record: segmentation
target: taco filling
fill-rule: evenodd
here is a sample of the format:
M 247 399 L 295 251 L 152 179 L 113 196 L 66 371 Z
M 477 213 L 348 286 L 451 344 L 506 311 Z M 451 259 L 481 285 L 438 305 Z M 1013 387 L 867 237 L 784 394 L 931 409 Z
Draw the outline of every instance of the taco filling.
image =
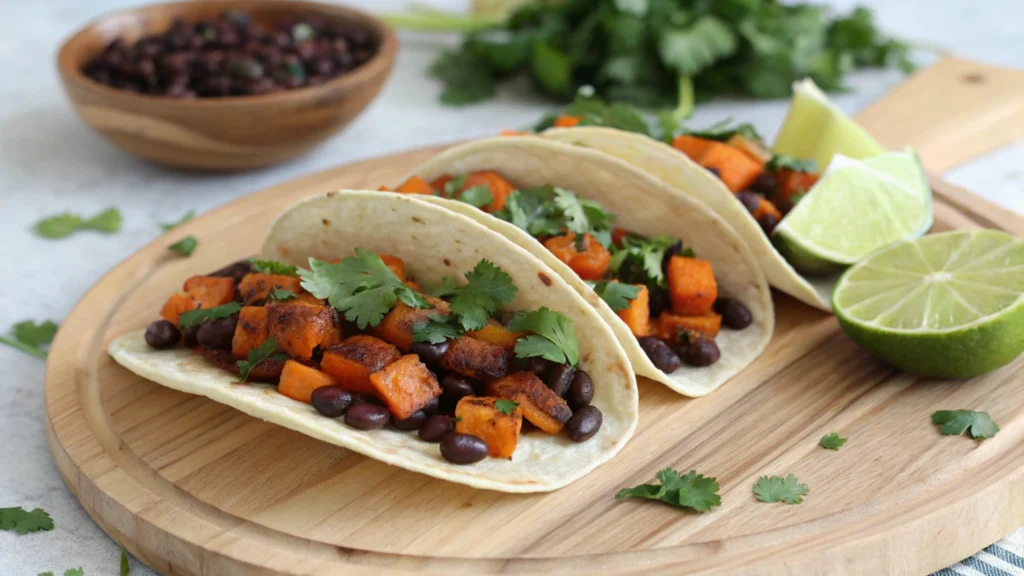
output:
M 407 274 L 403 259 L 356 248 L 354 255 L 328 261 L 309 258 L 309 270 L 269 260 L 244 260 L 212 273 L 187 279 L 181 291 L 171 294 L 144 336 L 149 347 L 162 350 L 184 345 L 215 366 L 238 375 L 238 383 L 264 382 L 275 386 L 276 393 L 311 406 L 325 418 L 343 418 L 346 425 L 363 431 L 389 427 L 417 434 L 425 442 L 439 443 L 441 456 L 453 464 L 472 464 L 488 457 L 512 459 L 525 427 L 540 434 L 564 435 L 576 443 L 589 441 L 602 426 L 602 412 L 591 404 L 595 387 L 583 364 L 573 323 L 566 316 L 546 308 L 513 312 L 505 309 L 519 291 L 509 273 L 483 259 L 461 280 L 449 276 L 436 286 L 423 286 Z M 641 288 L 629 289 L 633 302 L 639 302 Z
M 472 205 L 527 232 L 589 285 L 609 306 L 628 327 L 653 365 L 666 374 L 674 373 L 683 364 L 699 367 L 710 366 L 719 360 L 722 353 L 714 340 L 721 329 L 742 330 L 750 326 L 754 319 L 749 309 L 739 299 L 718 297 L 718 285 L 709 261 L 701 259 L 678 238 L 667 236 L 646 236 L 637 232 L 615 227 L 615 216 L 596 201 L 578 196 L 572 191 L 550 185 L 532 189 L 520 188 L 494 170 L 442 176 L 430 182 L 415 175 L 396 188 L 396 192 L 433 195 L 456 200 Z

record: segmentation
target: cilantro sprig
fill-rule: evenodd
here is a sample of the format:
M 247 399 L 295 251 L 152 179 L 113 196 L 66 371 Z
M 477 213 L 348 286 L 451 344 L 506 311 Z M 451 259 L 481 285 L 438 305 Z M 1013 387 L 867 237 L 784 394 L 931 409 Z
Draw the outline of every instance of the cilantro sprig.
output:
M 622 239 L 621 246 L 613 249 L 613 253 L 609 264 L 609 270 L 622 282 L 634 284 L 644 284 L 652 287 L 666 287 L 666 280 L 663 268 L 663 263 L 666 252 L 676 244 L 679 240 L 673 237 L 665 236 L 646 237 L 634 234 L 630 234 Z M 693 252 L 689 249 L 684 249 L 679 253 L 684 256 L 693 257 Z
M 559 187 L 545 186 L 534 189 L 519 189 L 512 192 L 506 202 L 506 207 L 493 215 L 526 231 L 533 236 L 554 236 L 562 234 L 564 229 L 574 232 L 582 239 L 582 234 L 589 234 L 605 247 L 609 246 L 611 241 L 611 227 L 614 221 L 614 215 L 606 210 L 600 203 L 590 199 L 581 198 L 573 192 Z
M 572 322 L 560 313 L 544 307 L 536 311 L 528 312 L 517 312 L 508 324 L 508 329 L 514 332 L 529 332 L 532 334 L 519 338 L 516 342 L 514 350 L 517 358 L 541 357 L 559 364 L 577 365 L 579 358 L 579 345 Z
M 68 212 L 55 215 L 39 221 L 34 228 L 36 233 L 42 237 L 54 239 L 63 238 L 83 230 L 92 230 L 107 233 L 114 233 L 120 230 L 122 219 L 120 211 L 115 208 L 110 208 L 89 218 Z
M 169 246 L 169 250 L 173 251 L 181 256 L 186 257 L 190 256 L 194 251 L 198 245 L 198 241 L 194 236 L 189 235 L 174 243 Z
M 699 512 L 708 512 L 713 508 L 721 505 L 721 499 L 718 493 L 719 487 L 716 478 L 700 475 L 694 470 L 682 475 L 677 471 L 671 468 L 666 468 L 655 474 L 659 484 L 644 484 L 631 488 L 624 488 L 615 495 L 616 500 L 635 498 L 658 500 L 678 508 L 689 509 Z
M 940 432 L 944 435 L 962 435 L 965 431 L 969 432 L 970 437 L 977 440 L 982 440 L 993 437 L 998 433 L 999 427 L 991 418 L 987 412 L 968 410 L 942 410 L 934 413 L 931 418 L 932 423 L 940 427 Z
M 236 302 L 232 302 L 221 306 L 205 309 L 197 309 L 184 312 L 179 315 L 179 328 L 186 328 L 206 322 L 229 317 L 240 312 L 243 304 Z
M 279 261 L 271 260 L 263 260 L 255 259 L 251 261 L 252 269 L 256 272 L 273 275 L 283 275 L 294 276 L 298 274 L 298 268 L 292 265 L 288 265 Z
M 195 210 L 190 210 L 184 214 L 177 220 L 172 222 L 164 223 L 159 223 L 159 225 L 164 231 L 168 231 L 194 218 L 195 214 Z
M 808 487 L 804 484 L 799 483 L 795 475 L 791 473 L 784 478 L 780 476 L 762 476 L 753 487 L 754 496 L 763 502 L 770 503 L 783 502 L 789 504 L 800 504 L 803 500 L 803 496 L 809 493 Z
M 822 437 L 819 442 L 820 447 L 830 450 L 839 450 L 848 440 L 848 438 L 842 437 L 836 432 L 831 432 Z
M 468 331 L 481 329 L 485 326 L 490 316 L 502 306 L 512 301 L 518 291 L 510 275 L 488 260 L 484 259 L 479 261 L 470 272 L 465 274 L 466 283 L 455 288 L 450 301 L 450 310 L 457 317 L 462 329 Z
M 597 294 L 611 307 L 613 311 L 619 311 L 628 308 L 631 302 L 637 298 L 641 287 L 636 285 L 613 282 L 600 281 L 592 283 L 592 287 Z
M 437 313 L 428 315 L 428 320 L 423 323 L 419 323 L 413 326 L 412 336 L 414 342 L 427 342 L 433 344 L 439 344 L 448 340 L 455 339 L 463 335 L 464 331 L 460 326 L 454 323 L 451 315 Z
M 236 362 L 239 369 L 240 383 L 246 382 L 252 370 L 261 363 L 267 360 L 281 360 L 289 358 L 283 354 L 275 354 L 277 346 L 276 338 L 270 337 L 261 345 L 257 348 L 249 350 L 246 360 L 239 360 Z
M 494 198 L 488 186 L 484 185 L 477 185 L 466 189 L 459 194 L 455 199 L 473 206 L 477 208 L 481 208 L 493 202 Z
M 274 287 L 268 294 L 270 300 L 279 301 L 286 301 L 294 299 L 299 296 L 294 292 L 286 289 Z
M 495 403 L 495 408 L 500 412 L 505 415 L 511 415 L 518 408 L 519 404 L 514 401 L 506 399 L 498 399 Z
M 54 526 L 53 520 L 45 510 L 38 508 L 28 511 L 21 507 L 13 507 L 11 508 L 0 508 L 0 530 L 11 531 L 22 535 L 34 532 L 52 530 Z
M 40 324 L 27 320 L 13 324 L 9 336 L 0 336 L 0 343 L 5 344 L 23 352 L 46 360 L 48 353 L 45 347 L 51 343 L 58 329 L 58 325 L 52 321 L 46 321 Z

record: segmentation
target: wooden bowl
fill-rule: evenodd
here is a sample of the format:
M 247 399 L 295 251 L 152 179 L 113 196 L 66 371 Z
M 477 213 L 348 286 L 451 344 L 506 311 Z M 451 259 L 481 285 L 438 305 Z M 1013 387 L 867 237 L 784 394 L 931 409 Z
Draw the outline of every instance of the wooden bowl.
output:
M 209 171 L 235 171 L 269 166 L 301 155 L 347 125 L 377 95 L 392 68 L 398 42 L 392 30 L 381 21 L 364 12 L 337 5 L 285 0 L 212 0 L 162 4 L 124 10 L 100 17 L 67 40 L 58 53 L 58 68 L 65 90 L 83 120 L 123 150 L 149 161 L 181 168 Z M 82 68 L 111 41 L 120 37 L 131 43 L 144 35 L 164 33 L 176 17 L 191 21 L 214 18 L 227 9 L 249 12 L 254 22 L 264 24 L 283 19 L 316 15 L 330 22 L 349 22 L 362 27 L 378 38 L 378 52 L 362 66 L 315 87 L 295 89 L 265 95 L 218 98 L 179 99 L 128 92 L 98 83 L 85 75 Z

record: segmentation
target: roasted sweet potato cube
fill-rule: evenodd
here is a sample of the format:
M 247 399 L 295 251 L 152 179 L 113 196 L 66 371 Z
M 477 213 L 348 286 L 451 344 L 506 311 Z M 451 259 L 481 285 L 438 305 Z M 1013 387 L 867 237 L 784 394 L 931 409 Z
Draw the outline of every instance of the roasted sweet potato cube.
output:
M 434 308 L 412 308 L 401 302 L 397 303 L 395 307 L 386 315 L 380 324 L 372 329 L 371 333 L 375 336 L 393 344 L 404 352 L 408 352 L 413 341 L 413 329 L 418 324 L 427 322 L 430 315 L 448 310 L 448 304 L 438 299 L 427 298 Z
M 467 377 L 483 380 L 505 376 L 508 372 L 510 360 L 510 355 L 507 350 L 494 344 L 473 338 L 464 336 L 452 341 L 440 364 L 442 368 Z
M 432 373 L 416 354 L 406 355 L 370 375 L 370 381 L 378 396 L 382 398 L 393 415 L 398 419 L 406 419 L 441 394 L 441 387 Z
M 335 378 L 339 386 L 349 391 L 376 395 L 376 390 L 370 380 L 370 375 L 398 360 L 403 355 L 394 345 L 369 335 L 356 335 L 344 340 L 340 343 L 325 350 L 321 362 L 321 369 Z
M 517 372 L 502 378 L 488 382 L 485 389 L 488 395 L 511 400 L 517 402 L 525 418 L 543 431 L 552 434 L 558 434 L 572 415 L 572 411 L 566 402 L 548 387 L 532 372 Z
M 710 312 L 718 294 L 717 284 L 712 271 L 711 263 L 705 260 L 680 256 L 672 256 L 667 267 L 666 273 L 673 312 L 680 315 L 689 316 L 703 315 Z
M 488 453 L 491 457 L 511 459 L 517 445 L 522 425 L 522 412 L 518 407 L 509 414 L 505 414 L 496 408 L 496 403 L 499 398 L 466 396 L 459 401 L 456 407 L 456 432 L 478 436 L 488 445 Z
M 267 307 L 246 306 L 241 309 L 232 343 L 232 354 L 239 358 L 246 358 L 250 350 L 258 348 L 268 339 L 269 333 Z
M 387 254 L 379 254 L 379 256 L 384 263 L 398 278 L 404 282 L 406 279 L 405 265 L 403 259 Z
M 277 388 L 278 392 L 288 397 L 301 402 L 310 403 L 313 391 L 320 387 L 336 385 L 333 377 L 321 371 L 290 359 L 284 365 Z
M 278 348 L 290 356 L 303 360 L 311 359 L 314 349 L 328 340 L 334 325 L 338 323 L 338 316 L 334 309 L 327 306 L 311 306 L 303 304 L 282 304 L 267 307 L 269 335 L 277 340 Z
M 275 275 L 259 273 L 250 273 L 245 276 L 239 284 L 239 289 L 243 302 L 247 305 L 266 301 L 271 291 L 276 288 L 288 290 L 296 294 L 301 294 L 302 290 L 299 277 L 286 275 Z
M 680 342 L 680 331 L 687 332 L 696 331 L 712 339 L 716 337 L 720 331 L 722 316 L 713 312 L 698 316 L 684 316 L 675 314 L 665 310 L 658 318 L 658 336 L 663 339 L 675 342 Z
M 628 307 L 617 311 L 616 314 L 627 324 L 634 336 L 641 337 L 649 335 L 651 330 L 650 323 L 650 309 L 649 305 L 650 299 L 648 286 L 642 285 L 636 285 L 639 289 L 637 297 L 630 302 Z
M 433 190 L 428 182 L 419 176 L 413 176 L 395 188 L 394 192 L 417 194 L 433 194 Z
M 182 313 L 193 310 L 199 307 L 199 303 L 191 296 L 183 292 L 178 292 L 171 295 L 163 305 L 160 312 L 161 317 L 171 322 L 177 326 L 179 322 L 179 318 Z
M 472 331 L 465 333 L 470 337 L 499 346 L 505 349 L 513 349 L 517 340 L 526 334 L 523 332 L 513 332 L 509 330 L 502 324 L 492 319 L 482 328 L 478 330 Z
M 185 281 L 184 290 L 198 302 L 201 308 L 208 309 L 229 303 L 235 300 L 235 280 L 230 277 L 194 276 Z

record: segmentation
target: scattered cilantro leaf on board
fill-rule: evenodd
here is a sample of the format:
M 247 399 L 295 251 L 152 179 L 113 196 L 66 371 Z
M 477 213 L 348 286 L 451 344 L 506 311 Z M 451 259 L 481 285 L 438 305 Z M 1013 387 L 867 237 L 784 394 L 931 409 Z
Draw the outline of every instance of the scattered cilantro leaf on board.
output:
M 615 311 L 619 311 L 629 307 L 631 302 L 637 298 L 640 290 L 640 286 L 615 282 L 600 281 L 593 284 L 594 291 Z
M 21 507 L 15 507 L 11 508 L 0 508 L 0 530 L 11 531 L 22 535 L 39 531 L 48 531 L 54 529 L 54 524 L 52 519 L 46 511 L 40 508 L 36 508 L 30 511 L 26 511 Z
M 296 293 L 286 289 L 280 288 L 273 288 L 269 293 L 269 299 L 277 301 L 286 301 L 297 298 L 299 296 Z
M 215 320 L 228 317 L 238 313 L 242 309 L 242 304 L 237 302 L 230 302 L 230 303 L 215 307 L 206 309 L 196 309 L 181 313 L 179 317 L 179 327 L 183 329 L 209 321 Z
M 84 576 L 84 572 L 83 568 L 79 567 L 80 568 L 74 568 L 66 570 L 63 574 L 63 576 Z
M 451 312 L 457 316 L 463 329 L 468 331 L 481 329 L 485 326 L 490 315 L 497 311 L 499 307 L 510 302 L 515 296 L 518 290 L 509 274 L 489 261 L 485 259 L 478 261 L 473 270 L 465 274 L 467 283 L 455 289 L 450 308 Z
M 494 198 L 488 186 L 484 185 L 477 185 L 466 189 L 456 196 L 455 199 L 461 202 L 468 204 L 477 208 L 481 208 L 493 202 Z
M 513 316 L 507 327 L 510 331 L 532 333 L 517 340 L 514 349 L 517 358 L 542 357 L 559 364 L 568 363 L 575 366 L 579 359 L 579 345 L 572 322 L 560 313 L 544 307 L 536 311 L 528 312 L 520 312 Z
M 190 256 L 194 251 L 198 245 L 198 241 L 194 236 L 190 235 L 170 245 L 168 249 L 184 257 Z
M 168 231 L 194 218 L 195 214 L 195 210 L 190 210 L 182 216 L 176 221 L 168 223 L 160 223 L 159 225 L 163 230 Z
M 451 315 L 441 314 L 430 314 L 427 321 L 418 323 L 413 326 L 412 336 L 413 342 L 427 342 L 433 344 L 437 344 L 460 337 L 463 333 L 461 327 L 452 323 L 453 319 Z
M 991 418 L 987 412 L 967 410 L 956 410 L 948 411 L 944 410 L 935 412 L 931 418 L 933 424 L 940 426 L 940 432 L 944 435 L 961 435 L 967 430 L 972 439 L 981 440 L 993 437 L 999 431 L 999 427 Z
M 503 399 L 499 399 L 495 401 L 495 406 L 503 415 L 511 415 L 519 405 L 517 402 L 511 400 Z
M 260 260 L 256 259 L 251 261 L 252 269 L 256 272 L 272 275 L 281 275 L 296 276 L 298 273 L 298 268 L 292 265 L 288 265 L 276 260 Z
M 784 478 L 779 476 L 761 477 L 753 487 L 753 493 L 760 501 L 768 503 L 783 502 L 789 504 L 797 504 L 803 501 L 803 496 L 810 492 L 806 485 L 799 483 L 795 475 L 791 473 Z
M 128 556 L 123 546 L 122 545 L 120 553 L 119 572 L 119 576 L 130 576 L 130 565 Z
M 698 512 L 707 512 L 721 504 L 721 499 L 718 493 L 719 487 L 716 479 L 698 474 L 693 470 L 683 475 L 671 468 L 666 468 L 656 473 L 656 478 L 660 484 L 644 484 L 631 488 L 625 488 L 616 493 L 615 500 L 621 500 L 631 498 L 654 499 L 678 508 L 688 508 Z
M 43 359 L 47 359 L 47 351 L 43 348 L 51 343 L 58 329 L 58 325 L 52 321 L 46 321 L 40 324 L 30 321 L 23 321 L 12 325 L 10 336 L 0 336 L 0 342 L 26 353 Z
M 839 450 L 848 440 L 848 438 L 841 437 L 837 432 L 831 432 L 822 437 L 819 442 L 819 446 L 831 450 Z
M 78 215 L 70 213 L 63 213 L 52 216 L 38 222 L 35 226 L 36 233 L 42 237 L 54 239 L 63 238 L 82 230 L 93 230 L 108 233 L 113 233 L 119 231 L 122 219 L 120 212 L 115 208 L 111 208 L 89 218 L 84 218 Z
M 274 354 L 277 347 L 276 338 L 270 337 L 261 345 L 257 348 L 249 351 L 246 360 L 238 360 L 237 363 L 240 373 L 240 380 L 236 383 L 243 383 L 248 379 L 249 375 L 254 368 L 262 362 L 268 359 L 287 359 L 287 356 L 280 354 Z

